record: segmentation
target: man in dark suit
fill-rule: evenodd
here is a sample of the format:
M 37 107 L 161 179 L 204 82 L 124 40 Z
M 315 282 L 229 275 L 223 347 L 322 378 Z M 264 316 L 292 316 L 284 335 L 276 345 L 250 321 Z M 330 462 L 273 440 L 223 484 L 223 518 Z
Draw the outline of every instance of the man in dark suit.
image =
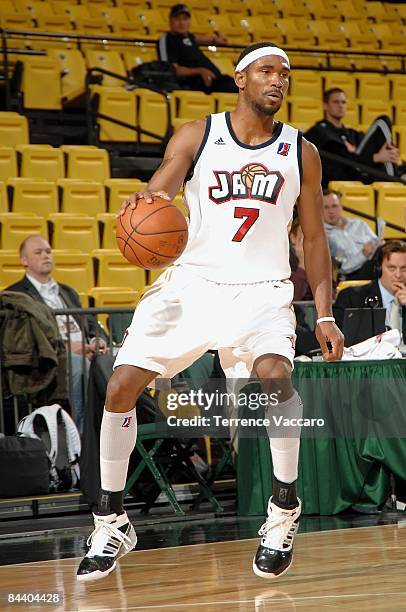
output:
M 53 262 L 51 247 L 45 239 L 38 235 L 32 235 L 25 239 L 20 247 L 20 260 L 25 269 L 25 276 L 18 282 L 6 288 L 6 290 L 28 294 L 33 298 L 46 304 L 52 309 L 81 308 L 79 295 L 73 288 L 65 284 L 58 283 L 52 279 Z M 84 414 L 82 381 L 83 355 L 87 358 L 84 362 L 87 368 L 97 351 L 106 352 L 106 341 L 99 336 L 104 334 L 91 317 L 57 315 L 56 318 L 62 339 L 66 342 L 70 352 L 72 401 L 79 430 L 82 431 Z M 70 344 L 68 344 L 68 334 L 70 338 Z
M 363 286 L 348 288 L 340 292 L 334 306 L 334 312 L 337 325 L 342 329 L 345 308 L 352 308 L 384 307 L 386 311 L 386 325 L 391 328 L 397 328 L 403 335 L 403 344 L 406 339 L 406 242 L 395 240 L 386 243 L 378 252 L 377 269 L 377 279 Z

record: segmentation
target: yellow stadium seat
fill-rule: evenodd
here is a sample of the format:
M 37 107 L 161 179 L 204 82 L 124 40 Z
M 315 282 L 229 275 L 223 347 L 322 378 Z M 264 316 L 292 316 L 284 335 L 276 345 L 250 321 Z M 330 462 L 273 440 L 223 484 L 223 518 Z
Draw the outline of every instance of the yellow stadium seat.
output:
M 115 22 L 121 21 L 123 22 L 127 20 L 127 16 L 125 10 L 121 7 L 115 7 L 98 4 L 89 4 L 88 6 L 91 17 L 101 18 L 105 20 L 109 25 Z
M 9 212 L 8 203 L 8 197 L 7 193 L 6 184 L 2 181 L 0 181 L 0 213 L 5 213 Z
M 320 72 L 307 70 L 292 70 L 290 78 L 289 95 L 293 97 L 314 97 L 318 99 L 322 99 L 322 76 Z
M 87 293 L 93 299 L 95 308 L 132 308 L 136 306 L 139 300 L 139 293 L 131 288 L 125 287 L 110 288 L 108 287 L 94 287 Z
M 73 287 L 80 293 L 87 293 L 94 285 L 94 276 L 91 256 L 89 254 L 68 252 L 53 250 L 53 258 L 54 264 L 53 277 L 58 282 L 64 283 Z
M 97 107 L 97 111 L 112 118 L 129 124 L 135 127 L 137 120 L 136 95 L 134 91 L 128 91 L 119 87 L 93 86 L 92 93 L 98 100 Z M 135 130 L 101 118 L 96 120 L 99 127 L 99 140 L 105 142 L 135 142 L 137 138 L 137 134 Z
M 19 249 L 20 245 L 24 239 L 33 234 L 41 234 L 46 240 L 47 236 L 46 220 L 33 214 L 4 213 L 0 215 L 1 233 L 1 249 Z
M 63 150 L 67 152 L 67 178 L 74 178 L 78 179 L 102 181 L 110 177 L 110 168 L 108 152 L 105 149 L 82 147 L 73 147 Z
M 16 6 L 14 4 L 12 0 L 0 0 L 0 9 L 2 13 L 5 12 L 13 12 L 16 10 Z
M 114 36 L 118 36 L 131 39 L 138 38 L 150 38 L 146 33 L 144 26 L 140 23 L 126 20 L 127 21 L 115 21 L 111 26 Z M 115 47 L 125 53 L 128 52 L 129 43 L 125 43 L 121 44 L 116 42 Z M 148 59 L 143 61 L 149 61 Z
M 49 15 L 36 18 L 38 28 L 42 31 L 47 32 L 54 32 L 63 33 L 71 31 L 73 29 L 73 25 L 69 19 L 68 15 Z M 41 2 L 37 4 L 45 4 L 47 3 Z M 55 45 L 55 39 L 51 42 Z
M 130 50 L 124 51 L 122 55 L 127 72 L 131 72 L 133 68 L 143 63 L 157 60 L 156 49 L 152 47 L 142 46 L 138 46 Z M 128 25 L 132 26 L 131 21 Z
M 51 5 L 47 2 L 43 2 L 28 0 L 14 0 L 14 3 L 19 12 L 26 12 L 30 13 L 33 18 L 37 18 L 43 16 L 52 15 L 53 13 Z
M 357 75 L 358 87 L 357 97 L 361 100 L 378 100 L 381 102 L 389 103 L 390 95 L 390 82 L 388 76 L 381 74 L 360 73 Z
M 137 21 L 141 22 L 144 26 L 150 32 L 165 25 L 167 32 L 168 28 L 168 21 L 167 19 L 168 15 L 166 11 L 162 11 L 158 9 L 147 9 L 144 7 L 126 7 L 126 13 L 129 19 L 137 22 Z
M 395 107 L 395 124 L 398 126 L 406 126 L 406 101 L 401 101 L 403 102 L 397 102 L 396 106 Z
M 332 20 L 337 21 L 338 17 L 337 12 L 334 7 L 328 1 L 327 3 L 322 0 L 309 0 L 304 2 L 304 4 L 308 10 L 313 16 L 314 20 L 325 20 L 323 21 Z
M 85 49 L 85 55 L 86 63 L 88 68 L 101 68 L 117 74 L 123 77 L 126 77 L 126 71 L 119 52 L 115 51 L 101 51 L 93 49 Z M 103 75 L 103 85 L 108 86 L 123 86 L 124 81 L 107 75 Z
M 61 91 L 63 100 L 69 102 L 77 98 L 85 93 L 85 87 L 86 69 L 84 60 L 81 52 L 76 49 L 48 49 L 48 55 L 58 61 L 62 76 L 61 83 Z
M 140 299 L 140 292 L 131 289 L 126 287 L 95 287 L 90 290 L 88 295 L 92 304 L 97 308 L 129 308 L 134 309 Z M 124 328 L 127 327 L 131 319 L 131 314 L 119 313 L 111 315 L 98 314 L 98 321 L 105 327 L 109 328 L 114 340 L 115 335 L 113 330 L 109 324 L 111 317 L 125 319 L 125 323 L 120 327 Z M 120 333 L 122 336 L 122 329 Z
M 25 144 L 29 142 L 28 122 L 26 117 L 14 112 L 0 112 L 0 141 L 2 145 L 9 146 L 13 146 L 19 144 Z
M 310 15 L 308 9 L 304 3 L 296 0 L 274 0 L 274 4 L 283 16 L 284 18 L 291 17 L 296 19 L 299 18 L 304 18 L 309 19 Z
M 21 159 L 20 176 L 27 178 L 39 178 L 53 180 L 64 177 L 64 165 L 63 154 L 59 149 L 46 146 L 36 145 L 21 145 L 16 147 Z
M 231 111 L 235 110 L 238 98 L 238 94 L 228 93 L 213 93 L 212 95 L 214 98 L 216 106 L 216 112 L 220 112 Z
M 12 250 L 8 250 L 0 249 L 0 287 L 6 287 L 22 279 L 24 272 L 20 259 L 18 249 L 19 245 Z
M 139 127 L 154 134 L 154 136 L 147 134 L 141 134 L 140 138 L 140 142 L 145 143 L 156 143 L 161 141 L 167 133 L 169 128 L 169 121 L 166 98 L 160 94 L 150 90 L 140 88 L 135 90 L 138 101 L 138 123 Z
M 97 215 L 106 211 L 105 193 L 103 185 L 99 182 L 93 181 L 86 181 L 74 179 L 61 179 L 57 184 L 61 191 L 61 212 L 71 214 L 84 214 L 92 217 Z
M 386 102 L 382 102 L 379 98 L 374 98 L 370 99 L 366 98 L 366 102 L 360 105 L 360 123 L 364 125 L 369 125 L 376 120 L 378 116 L 383 115 L 387 115 L 391 116 L 391 108 Z
M 146 183 L 141 181 L 138 179 L 111 179 L 103 181 L 108 193 L 108 209 L 110 213 L 116 213 L 119 209 L 124 200 L 125 200 L 133 193 L 146 187 Z
M 50 214 L 48 218 L 52 225 L 52 236 L 51 240 L 53 248 L 60 249 L 65 249 L 73 248 L 85 253 L 90 252 L 91 250 L 99 248 L 99 238 L 97 222 L 95 218 L 83 215 L 76 215 L 65 213 Z
M 75 26 L 78 33 L 83 34 L 98 36 L 102 38 L 103 34 L 109 34 L 109 30 L 105 20 L 101 18 L 83 17 L 79 17 L 74 19 Z M 114 83 L 115 85 L 117 82 L 117 78 Z M 89 41 L 90 45 L 93 41 Z
M 116 231 L 117 219 L 115 213 L 104 213 L 97 215 L 97 219 L 101 228 L 101 233 L 102 237 L 101 242 L 101 249 L 117 249 L 116 235 Z
M 235 67 L 233 63 L 229 57 L 223 57 L 213 53 L 210 57 L 211 61 L 215 64 L 222 74 L 226 74 L 233 77 L 235 73 Z
M 348 101 L 354 101 L 356 97 L 356 81 L 355 76 L 351 73 L 342 72 L 336 71 L 327 71 L 323 73 L 324 88 L 323 86 L 324 91 L 336 87 L 343 89 L 346 95 Z
M 11 12 L 13 13 L 5 12 L 0 15 L 0 23 L 3 28 L 12 29 L 17 29 L 28 30 L 33 29 L 33 21 L 31 15 L 28 13 L 20 13 Z
M 0 143 L 0 181 L 6 180 L 11 177 L 15 177 L 18 175 L 17 168 L 17 163 L 15 151 L 13 147 L 3 146 Z
M 100 250 L 92 251 L 92 254 L 98 263 L 97 286 L 106 287 L 110 286 L 114 287 L 119 286 L 125 286 L 130 287 L 134 290 L 140 290 L 144 288 L 146 284 L 146 277 L 145 270 L 132 265 L 126 260 L 118 250 Z
M 73 22 L 74 22 L 80 19 L 90 19 L 90 13 L 87 4 L 80 4 L 82 5 L 73 4 L 73 2 L 69 2 L 61 3 L 63 2 L 58 2 L 53 4 L 54 12 L 58 14 L 61 12 L 68 15 Z M 57 12 L 54 5 L 61 5 Z
M 176 117 L 173 117 L 172 121 L 175 127 L 176 126 L 178 118 L 184 120 L 204 119 L 206 115 L 210 114 L 215 112 L 215 98 L 198 91 L 176 91 L 172 94 L 175 105 L 175 109 Z
M 310 126 L 316 122 L 322 119 L 323 115 L 322 103 L 320 99 L 306 98 L 300 98 L 296 97 L 291 100 L 291 107 L 290 120 L 293 126 L 297 124 L 306 125 Z
M 350 287 L 356 287 L 365 285 L 371 282 L 370 280 L 350 280 L 346 281 L 340 281 L 338 284 L 336 292 L 336 296 L 338 296 L 341 291 Z
M 226 13 L 229 14 L 240 14 L 244 11 L 240 2 L 235 2 L 235 0 L 213 0 L 212 5 L 216 7 L 220 14 Z
M 395 23 L 399 20 L 399 16 L 394 6 L 386 2 L 370 1 L 365 3 L 365 9 L 366 13 L 369 18 L 373 18 L 376 22 L 383 23 L 389 23 L 393 22 Z
M 61 101 L 62 95 L 59 63 L 54 59 L 41 56 L 32 56 L 30 57 L 25 57 L 23 61 L 24 66 L 22 80 L 22 89 L 24 98 L 23 102 L 26 109 L 45 110 L 59 110 L 63 107 Z
M 371 185 L 365 185 L 359 182 L 353 181 L 331 181 L 328 188 L 338 191 L 342 194 L 342 205 L 351 208 L 360 213 L 364 213 L 375 217 L 375 204 L 374 191 Z
M 363 7 L 355 6 L 354 3 L 349 0 L 341 0 L 334 3 L 335 8 L 336 12 L 336 17 L 335 21 L 340 21 L 340 17 L 344 18 L 347 21 L 361 21 L 366 20 L 365 12 Z
M 17 213 L 21 215 L 26 213 L 45 217 L 58 211 L 58 199 L 57 188 L 55 182 L 40 179 L 18 178 L 12 178 L 7 181 L 8 186 L 12 188 L 12 193 L 10 202 L 10 206 L 13 213 Z
M 377 192 L 377 216 L 383 217 L 387 221 L 404 228 L 404 208 L 406 200 L 406 186 L 400 183 L 374 183 L 373 186 Z M 406 234 L 400 231 L 386 227 L 384 234 L 384 238 L 404 238 Z

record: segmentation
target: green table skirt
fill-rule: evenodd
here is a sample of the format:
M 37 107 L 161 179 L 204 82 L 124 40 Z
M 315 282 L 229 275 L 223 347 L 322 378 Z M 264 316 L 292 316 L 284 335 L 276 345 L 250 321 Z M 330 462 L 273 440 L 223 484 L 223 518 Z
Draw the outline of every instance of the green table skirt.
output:
M 338 412 L 343 426 L 342 435 L 333 437 L 302 438 L 299 462 L 298 493 L 302 500 L 304 513 L 329 515 L 338 513 L 354 505 L 362 506 L 366 509 L 375 508 L 385 502 L 389 492 L 389 475 L 391 471 L 398 479 L 406 479 L 406 360 L 325 363 L 321 362 L 304 362 L 295 364 L 293 382 L 302 399 L 304 406 L 304 416 L 324 416 Z M 241 515 L 265 514 L 268 499 L 271 494 L 272 466 L 268 438 L 259 437 L 254 439 L 244 438 L 239 439 L 238 463 L 237 467 L 239 511 Z M 374 417 L 369 420 L 366 415 Z

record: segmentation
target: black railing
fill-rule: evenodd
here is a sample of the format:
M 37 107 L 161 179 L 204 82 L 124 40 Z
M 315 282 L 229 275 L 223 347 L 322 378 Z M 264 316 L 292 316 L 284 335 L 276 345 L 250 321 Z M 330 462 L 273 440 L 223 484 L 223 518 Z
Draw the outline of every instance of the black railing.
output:
M 167 127 L 164 136 L 155 133 L 145 129 L 138 124 L 137 117 L 134 125 L 129 123 L 99 112 L 97 98 L 96 100 L 97 104 L 95 109 L 95 97 L 92 92 L 91 86 L 100 81 L 99 76 L 106 75 L 117 79 L 136 89 L 137 87 L 134 83 L 132 77 L 124 77 L 117 73 L 97 67 L 92 67 L 87 70 L 85 88 L 86 86 L 86 112 L 88 136 L 88 140 L 89 144 L 100 144 L 96 127 L 95 122 L 99 118 L 120 126 L 133 130 L 135 132 L 137 145 L 139 145 L 141 136 L 146 135 L 155 138 L 160 142 L 162 146 L 166 145 L 173 131 L 171 120 L 170 102 L 167 94 L 163 91 L 153 87 L 147 86 L 142 86 L 142 89 L 147 89 L 161 95 L 165 102 L 167 117 Z

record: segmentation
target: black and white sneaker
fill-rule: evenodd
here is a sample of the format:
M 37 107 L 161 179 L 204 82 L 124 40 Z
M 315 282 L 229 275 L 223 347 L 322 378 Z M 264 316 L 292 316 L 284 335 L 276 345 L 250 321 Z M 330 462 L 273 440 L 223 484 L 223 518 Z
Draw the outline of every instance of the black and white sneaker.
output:
M 137 537 L 134 529 L 130 522 L 126 513 L 118 516 L 115 514 L 105 515 L 94 515 L 95 529 L 89 537 L 87 543 L 89 549 L 87 553 L 80 563 L 77 573 L 77 579 L 80 581 L 89 581 L 101 579 L 109 574 L 116 568 L 117 560 L 132 550 L 135 546 L 137 542 Z
M 272 503 L 272 497 L 268 504 L 268 515 L 266 521 L 261 527 L 258 533 L 263 536 L 255 557 L 253 561 L 253 570 L 256 575 L 265 578 L 271 579 L 283 575 L 289 568 L 293 559 L 293 540 L 299 524 L 298 521 L 301 511 L 301 503 L 298 499 L 299 505 L 292 510 L 283 509 Z

